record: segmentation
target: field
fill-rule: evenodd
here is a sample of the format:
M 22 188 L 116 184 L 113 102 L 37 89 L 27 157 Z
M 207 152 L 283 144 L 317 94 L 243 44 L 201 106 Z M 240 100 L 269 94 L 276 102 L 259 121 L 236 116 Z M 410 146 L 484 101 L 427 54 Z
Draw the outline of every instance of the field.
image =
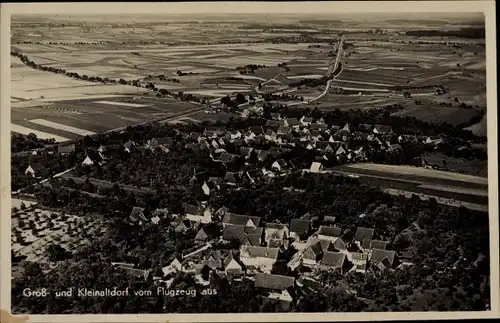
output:
M 336 167 L 328 171 L 347 175 L 358 176 L 360 181 L 367 184 L 379 186 L 392 194 L 403 194 L 411 196 L 412 193 L 419 195 L 423 198 L 433 197 L 437 199 L 438 203 L 455 206 L 463 205 L 474 210 L 487 211 L 488 201 L 488 179 L 484 177 L 480 177 L 463 174 L 409 166 L 402 166 L 375 164 L 355 164 Z
M 76 139 L 83 136 L 110 130 L 152 120 L 159 120 L 201 109 L 197 105 L 172 99 L 161 99 L 153 97 L 123 97 L 106 98 L 108 100 L 96 99 L 85 99 L 58 101 L 51 104 L 31 107 L 12 108 L 11 113 L 12 131 L 26 134 L 32 132 L 39 136 L 48 137 L 53 136 L 57 139 Z
M 283 37 L 298 37 L 302 31 L 277 29 L 269 30 L 264 27 L 244 28 L 246 22 L 226 24 L 176 22 L 171 24 L 156 23 L 108 28 L 98 24 L 91 26 L 72 24 L 65 27 L 18 23 L 15 19 L 12 25 L 12 49 L 23 53 L 36 63 L 86 75 L 153 83 L 159 89 L 190 94 L 205 100 L 215 100 L 227 95 L 254 92 L 258 85 L 273 79 L 272 85 L 282 87 L 305 78 L 319 78 L 325 75 L 333 60 L 331 43 L 339 39 L 339 31 L 323 26 L 315 32 L 316 42 L 272 43 L 267 40 Z M 485 109 L 485 62 L 484 41 L 437 38 L 414 38 L 390 33 L 380 36 L 360 32 L 348 34 L 346 41 L 354 45 L 343 52 L 341 73 L 332 82 L 332 86 L 361 93 L 356 96 L 329 93 L 311 104 L 322 109 L 369 109 L 398 103 L 406 106 L 398 115 L 415 117 L 425 121 L 447 122 L 456 125 L 468 122 L 479 113 L 472 109 L 459 109 L 456 100 Z M 106 85 L 78 80 L 25 67 L 18 58 L 12 58 L 12 121 L 20 132 L 26 132 L 21 126 L 38 131 L 40 136 L 52 133 L 62 138 L 72 138 L 148 120 L 165 118 L 177 113 L 190 112 L 191 105 L 181 102 L 156 103 L 126 102 L 121 98 L 145 93 L 144 89 L 126 85 Z M 438 96 L 433 89 L 411 90 L 413 98 L 404 98 L 402 92 L 394 92 L 392 86 L 419 86 L 437 84 L 444 86 L 448 93 Z M 300 89 L 295 94 L 309 100 L 321 95 L 322 89 Z M 251 64 L 260 65 L 252 74 L 241 74 L 235 69 Z M 482 133 L 481 125 L 471 127 L 476 133 Z M 453 107 L 441 107 L 440 102 L 453 103 Z M 55 116 L 61 121 L 59 127 L 53 124 Z M 115 107 L 105 101 L 121 102 Z M 415 99 L 426 101 L 419 105 L 414 104 Z M 277 67 L 284 62 L 288 68 Z M 368 38 L 379 37 L 378 42 Z

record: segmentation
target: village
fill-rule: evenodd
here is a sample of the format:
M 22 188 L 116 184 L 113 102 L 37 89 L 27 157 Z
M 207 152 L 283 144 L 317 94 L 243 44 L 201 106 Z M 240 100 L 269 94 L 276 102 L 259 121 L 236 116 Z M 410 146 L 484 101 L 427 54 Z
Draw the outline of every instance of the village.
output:
M 308 289 L 321 284 L 315 279 L 320 271 L 365 274 L 368 270 L 380 273 L 412 264 L 411 255 L 392 252 L 390 238 L 379 235 L 374 228 L 358 227 L 354 230 L 344 229 L 334 216 L 312 216 L 308 213 L 287 223 L 261 221 L 261 217 L 238 214 L 225 207 L 214 209 L 205 199 L 194 203 L 183 203 L 181 213 L 164 208 L 145 213 L 145 207 L 134 207 L 126 220 L 132 226 L 154 225 L 168 219 L 170 229 L 179 234 L 196 232 L 193 248 L 176 257 L 161 270 L 164 275 L 160 276 L 150 268 L 138 268 L 132 263 L 115 262 L 113 265 L 137 277 L 153 277 L 153 283 L 168 288 L 178 272 L 193 273 L 200 285 L 210 286 L 210 275 L 217 275 L 235 283 L 244 279 L 254 279 L 255 285 L 269 298 L 280 301 L 285 307 L 292 302 L 297 289 Z M 284 118 L 273 112 L 263 125 L 237 130 L 207 128 L 203 133 L 175 131 L 177 136 L 147 139 L 142 144 L 130 140 L 120 144 L 111 144 L 85 149 L 85 158 L 72 168 L 90 168 L 104 165 L 111 160 L 124 154 L 155 152 L 168 155 L 172 150 L 183 149 L 208 153 L 212 162 L 222 164 L 227 171 L 223 174 L 216 170 L 212 173 L 194 171 L 189 184 L 203 192 L 206 197 L 223 186 L 228 186 L 238 190 L 238 185 L 250 185 L 288 174 L 295 170 L 314 173 L 328 172 L 324 165 L 332 158 L 339 163 L 362 163 L 368 160 L 366 152 L 377 149 L 388 153 L 401 150 L 401 143 L 415 141 L 435 149 L 444 139 L 440 137 L 410 136 L 403 134 L 395 134 L 389 126 L 361 124 L 352 130 L 350 124 L 328 126 L 322 117 L 316 120 L 311 117 L 293 118 Z M 58 155 L 63 158 L 75 152 L 76 145 L 33 151 L 28 158 L 32 160 L 43 155 Z M 298 146 L 305 151 L 314 152 L 314 159 L 308 161 L 300 158 L 288 159 L 286 153 Z M 24 174 L 39 179 L 47 185 L 46 179 L 41 179 L 39 171 L 44 166 L 30 162 Z M 96 185 L 98 193 L 114 185 L 104 180 L 90 178 L 90 182 Z M 244 170 L 235 169 L 234 162 L 241 161 L 237 166 Z M 258 149 L 266 144 L 269 149 Z M 131 185 L 120 185 L 125 190 Z M 70 173 L 59 176 L 74 176 Z

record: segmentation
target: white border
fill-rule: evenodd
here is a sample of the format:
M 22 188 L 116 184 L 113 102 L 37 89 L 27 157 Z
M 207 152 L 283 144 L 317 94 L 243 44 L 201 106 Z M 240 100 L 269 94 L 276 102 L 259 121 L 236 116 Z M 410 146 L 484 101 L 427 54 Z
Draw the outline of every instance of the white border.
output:
M 212 314 L 194 315 L 190 314 L 92 315 L 30 315 L 30 322 L 166 322 L 226 322 L 243 321 L 247 322 L 282 321 L 306 322 L 311 321 L 364 321 L 387 320 L 442 319 L 497 318 L 500 312 L 499 281 L 498 197 L 497 148 L 496 45 L 495 1 L 358 1 L 346 2 L 239 2 L 163 3 L 122 3 L 118 6 L 114 3 L 37 3 L 1 4 L 1 83 L 1 111 L 0 172 L 1 194 L 0 205 L 2 214 L 0 223 L 4 233 L 0 235 L 1 265 L 0 269 L 1 279 L 0 309 L 10 309 L 10 227 L 11 223 L 10 214 L 10 35 L 10 14 L 110 14 L 143 14 L 163 12 L 172 14 L 187 13 L 315 13 L 333 12 L 338 13 L 377 13 L 480 12 L 485 14 L 486 30 L 487 98 L 488 157 L 490 225 L 491 274 L 490 281 L 492 310 L 487 312 L 363 313 L 301 313 L 269 314 L 258 313 L 238 314 Z

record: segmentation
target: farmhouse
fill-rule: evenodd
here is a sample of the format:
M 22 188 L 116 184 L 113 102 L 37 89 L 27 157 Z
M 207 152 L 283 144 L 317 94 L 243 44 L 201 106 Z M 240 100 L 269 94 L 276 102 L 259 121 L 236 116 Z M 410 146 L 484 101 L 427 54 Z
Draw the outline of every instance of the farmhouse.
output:
M 40 172 L 43 168 L 44 167 L 40 164 L 29 164 L 25 171 L 25 175 L 30 175 L 34 177 L 36 177 L 36 174 Z
M 392 268 L 395 264 L 396 260 L 396 252 L 394 251 L 385 250 L 377 249 L 373 249 L 372 252 L 370 260 L 371 264 L 384 269 Z
M 271 239 L 282 240 L 287 239 L 289 235 L 289 229 L 287 225 L 286 224 L 274 223 L 267 223 L 265 229 L 265 239 L 268 243 Z
M 82 163 L 83 166 L 90 166 L 94 164 L 94 163 L 91 158 L 87 155 L 83 162 Z
M 283 159 L 278 159 L 273 163 L 271 167 L 279 171 L 280 171 L 284 170 L 287 166 L 287 164 L 285 160 Z
M 246 267 L 252 266 L 257 268 L 265 272 L 270 272 L 273 266 L 277 259 L 279 252 L 279 248 L 270 248 L 264 247 L 243 245 L 240 249 L 240 259 Z
M 353 265 L 353 266 L 352 270 L 361 273 L 365 273 L 367 268 L 368 261 L 369 255 L 364 253 L 354 252 L 349 254 L 348 255 L 348 256 Z
M 373 133 L 378 134 L 386 135 L 387 134 L 391 134 L 392 132 L 392 128 L 389 126 L 379 125 L 375 125 L 373 128 Z
M 354 236 L 354 240 L 357 245 L 361 247 L 362 242 L 366 239 L 370 240 L 373 238 L 374 234 L 374 230 L 375 229 L 371 228 L 358 227 Z
M 261 273 L 255 273 L 255 288 L 262 288 L 270 291 L 281 292 L 285 291 L 294 286 L 295 282 L 295 278 L 289 276 L 277 275 Z
M 222 221 L 223 222 L 223 226 L 232 225 L 242 225 L 246 227 L 256 227 L 259 225 L 260 221 L 260 217 L 254 216 L 249 216 L 236 214 L 227 212 L 224 217 Z
M 341 236 L 342 229 L 338 227 L 328 226 L 320 226 L 320 227 L 317 232 L 317 238 L 321 240 L 325 240 L 330 241 L 333 243 Z
M 338 252 L 326 251 L 323 255 L 323 256 L 320 263 L 320 268 L 327 270 L 344 269 L 347 263 L 346 259 L 346 255 L 343 253 Z
M 310 171 L 315 173 L 320 172 L 324 171 L 322 170 L 324 169 L 322 164 L 318 162 L 314 162 L 311 164 Z
M 162 268 L 162 270 L 164 277 L 165 277 L 172 273 L 179 272 L 184 270 L 184 268 L 180 261 L 176 258 L 174 258 L 172 262 L 167 266 Z
M 224 262 L 224 272 L 228 275 L 239 276 L 243 273 L 243 269 L 241 265 L 238 263 L 234 257 L 232 252 L 229 252 L 227 256 L 225 257 Z
M 304 250 L 303 255 L 303 264 L 307 266 L 313 266 L 317 264 L 321 257 L 323 253 L 323 248 L 320 242 L 321 241 L 318 241 L 313 243 Z
M 185 216 L 185 219 L 193 222 L 197 222 L 201 223 L 206 224 L 210 223 L 212 220 L 212 213 L 210 208 L 208 207 L 204 209 L 200 208 L 202 207 L 192 205 L 185 203 L 184 205 L 183 203 L 183 208 Z
M 75 145 L 70 145 L 68 146 L 58 146 L 57 149 L 59 154 L 63 155 L 67 155 L 73 152 L 75 152 Z

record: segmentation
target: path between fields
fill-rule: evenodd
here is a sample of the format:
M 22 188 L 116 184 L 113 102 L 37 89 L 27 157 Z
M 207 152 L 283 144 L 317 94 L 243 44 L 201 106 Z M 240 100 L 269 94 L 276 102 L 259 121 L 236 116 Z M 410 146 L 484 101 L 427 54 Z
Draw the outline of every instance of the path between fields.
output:
M 61 176 L 75 169 L 75 167 L 70 168 L 62 172 L 56 174 L 48 178 L 43 179 L 35 183 L 22 188 L 14 192 L 11 193 L 13 194 L 17 194 L 28 187 L 37 185 L 42 184 L 50 180 L 51 179 Z

